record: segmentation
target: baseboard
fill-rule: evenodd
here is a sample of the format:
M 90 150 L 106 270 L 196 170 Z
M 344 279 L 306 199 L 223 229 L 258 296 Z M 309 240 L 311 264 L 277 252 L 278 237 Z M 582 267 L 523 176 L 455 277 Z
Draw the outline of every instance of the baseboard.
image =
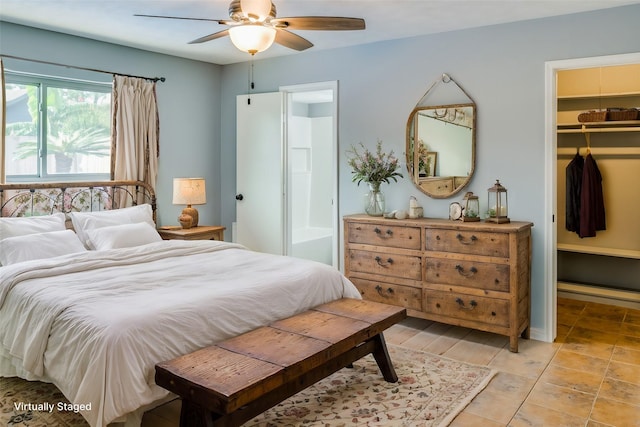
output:
M 619 306 L 629 308 L 640 309 L 640 292 L 621 290 L 577 283 L 563 282 L 558 281 L 557 284 L 558 296 L 567 298 Z
M 550 342 L 544 329 L 536 328 L 530 328 L 530 338 L 534 340 L 545 342 Z

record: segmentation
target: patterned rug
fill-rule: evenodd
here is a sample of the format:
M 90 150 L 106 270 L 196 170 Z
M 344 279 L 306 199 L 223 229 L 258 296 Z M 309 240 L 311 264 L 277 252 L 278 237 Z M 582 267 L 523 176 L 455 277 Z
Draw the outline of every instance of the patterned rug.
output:
M 472 365 L 427 353 L 389 345 L 389 352 L 399 379 L 398 383 L 387 383 L 382 377 L 372 356 L 367 356 L 354 363 L 354 369 L 346 368 L 319 382 L 278 405 L 247 423 L 246 427 L 299 426 L 329 427 L 352 426 L 400 426 L 423 427 L 448 425 L 489 382 L 496 372 L 486 367 Z
M 370 355 L 354 363 L 354 368 L 345 368 L 292 397 L 245 424 L 248 427 L 302 426 L 325 427 L 354 426 L 446 426 L 489 383 L 495 372 L 488 368 L 469 364 L 426 353 L 389 345 L 389 352 L 399 378 L 398 383 L 388 383 L 383 380 L 374 360 Z M 14 403 L 55 404 L 67 401 L 53 385 L 16 379 L 0 378 L 0 425 L 50 427 L 61 426 L 87 426 L 82 417 L 72 411 L 60 411 L 56 406 L 51 413 L 41 410 L 26 411 L 16 407 Z
M 74 411 L 69 402 L 59 390 L 51 384 L 35 381 L 28 381 L 17 378 L 0 378 L 0 426 L 58 427 L 75 426 L 85 427 L 89 425 L 80 414 Z

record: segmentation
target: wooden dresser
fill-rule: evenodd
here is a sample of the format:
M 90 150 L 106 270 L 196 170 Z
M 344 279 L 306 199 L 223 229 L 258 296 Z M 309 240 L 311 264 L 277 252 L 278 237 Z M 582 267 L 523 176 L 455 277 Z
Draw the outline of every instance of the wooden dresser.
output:
M 345 275 L 356 285 L 364 299 L 407 307 L 408 315 L 509 336 L 511 352 L 518 352 L 518 336 L 529 338 L 530 307 L 531 229 L 533 224 L 528 222 L 513 222 L 505 224 L 496 224 L 481 222 L 465 222 L 436 219 L 387 219 L 362 215 L 344 217 L 345 259 Z

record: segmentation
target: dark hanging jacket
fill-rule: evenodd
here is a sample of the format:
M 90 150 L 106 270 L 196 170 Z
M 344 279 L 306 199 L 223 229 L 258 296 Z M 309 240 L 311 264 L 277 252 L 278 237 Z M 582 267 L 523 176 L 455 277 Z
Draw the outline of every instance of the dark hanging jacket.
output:
M 566 229 L 579 234 L 580 226 L 580 217 L 581 191 L 583 175 L 584 159 L 577 152 L 575 156 L 566 167 L 566 194 L 565 225 Z
M 604 202 L 602 186 L 602 177 L 597 165 L 590 152 L 584 160 L 584 168 L 582 178 L 582 184 L 580 200 L 580 226 L 579 237 L 594 237 L 597 231 L 606 229 Z

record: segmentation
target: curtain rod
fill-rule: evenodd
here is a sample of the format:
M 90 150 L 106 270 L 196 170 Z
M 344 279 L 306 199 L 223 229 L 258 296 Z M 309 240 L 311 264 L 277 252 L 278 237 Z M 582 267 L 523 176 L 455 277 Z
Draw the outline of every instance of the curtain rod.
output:
M 133 75 L 113 72 L 102 70 L 78 66 L 74 66 L 52 62 L 32 59 L 10 55 L 4 54 L 0 54 L 0 57 L 10 58 L 13 59 L 27 61 L 49 65 L 59 66 L 69 68 L 88 71 L 103 73 L 122 76 L 140 78 L 153 81 L 155 82 L 159 81 L 163 82 L 167 81 L 165 77 L 152 77 L 154 78 Z

